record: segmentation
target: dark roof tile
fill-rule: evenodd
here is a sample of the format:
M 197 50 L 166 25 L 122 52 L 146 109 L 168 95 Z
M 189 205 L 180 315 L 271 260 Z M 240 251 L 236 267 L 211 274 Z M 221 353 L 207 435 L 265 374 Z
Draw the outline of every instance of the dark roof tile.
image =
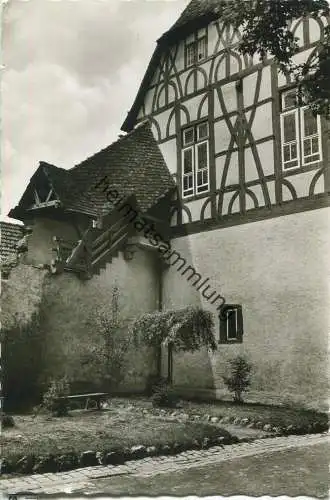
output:
M 146 212 L 175 186 L 174 182 L 152 133 L 149 122 L 144 122 L 130 133 L 84 161 L 69 171 L 71 180 L 75 187 L 71 200 L 66 206 L 71 209 L 86 211 L 93 215 L 101 212 L 102 208 L 107 201 L 106 195 L 101 188 L 94 188 L 105 176 L 110 187 L 117 190 L 122 197 L 127 197 L 131 194 L 135 195 L 138 207 L 142 212 Z
M 24 226 L 16 224 L 0 221 L 1 236 L 0 245 L 0 253 L 1 263 L 5 263 L 9 261 L 16 256 L 16 247 L 18 242 L 23 236 L 23 230 Z
M 40 169 L 47 176 L 61 202 L 62 206 L 66 209 L 87 214 L 93 216 L 99 215 L 107 202 L 106 193 L 100 188 L 96 190 L 95 186 L 106 176 L 109 188 L 118 190 L 121 197 L 127 198 L 131 193 L 135 195 L 138 208 L 141 212 L 146 212 L 175 187 L 174 182 L 151 130 L 150 124 L 146 121 L 137 127 L 131 132 L 104 149 L 93 155 L 71 169 L 66 170 L 41 162 L 39 168 L 31 179 L 30 185 Z M 24 209 L 24 194 L 18 206 L 20 210 Z M 10 214 L 14 216 L 16 208 Z
M 172 26 L 168 32 L 183 26 L 204 16 L 213 15 L 218 15 L 220 11 L 221 4 L 223 4 L 223 0 L 192 0 L 183 11 L 179 18 Z

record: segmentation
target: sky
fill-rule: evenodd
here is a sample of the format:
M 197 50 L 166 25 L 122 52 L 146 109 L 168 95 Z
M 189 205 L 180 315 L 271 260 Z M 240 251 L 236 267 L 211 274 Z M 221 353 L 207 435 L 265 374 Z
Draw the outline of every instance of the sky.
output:
M 44 161 L 63 168 L 69 168 L 105 147 L 118 138 L 121 126 L 133 102 L 158 38 L 173 24 L 190 0 L 8 0 L 2 11 L 1 154 L 2 176 L 2 208 L 1 219 L 9 221 L 7 214 L 18 202 L 40 161 Z

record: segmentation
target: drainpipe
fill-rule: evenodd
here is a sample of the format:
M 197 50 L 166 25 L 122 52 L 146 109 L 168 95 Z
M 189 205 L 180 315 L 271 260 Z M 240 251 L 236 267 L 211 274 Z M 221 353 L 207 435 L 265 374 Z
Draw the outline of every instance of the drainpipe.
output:
M 161 257 L 159 255 L 158 260 L 158 308 L 159 312 L 163 310 L 163 281 L 164 263 Z M 168 344 L 168 366 L 167 375 L 168 381 L 172 386 L 173 380 L 173 348 L 172 344 Z M 162 351 L 161 346 L 158 346 L 156 355 L 157 359 L 157 376 L 161 377 Z
M 163 268 L 162 257 L 159 255 L 157 255 L 157 263 L 158 285 L 158 311 L 162 311 L 163 305 Z M 160 377 L 161 375 L 161 354 L 162 352 L 161 345 L 160 345 L 156 347 L 156 360 L 157 366 L 156 368 L 157 372 L 157 376 Z

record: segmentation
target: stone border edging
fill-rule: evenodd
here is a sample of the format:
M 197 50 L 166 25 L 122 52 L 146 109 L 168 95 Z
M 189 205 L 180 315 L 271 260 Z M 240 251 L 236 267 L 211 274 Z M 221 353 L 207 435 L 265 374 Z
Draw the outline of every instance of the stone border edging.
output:
M 3 459 L 1 462 L 1 474 L 7 474 L 16 473 L 23 474 L 57 472 L 62 472 L 72 470 L 79 468 L 101 465 L 122 465 L 127 461 L 150 457 L 166 455 L 174 455 L 184 451 L 206 449 L 212 446 L 222 446 L 237 443 L 241 441 L 235 436 L 226 437 L 220 436 L 213 438 L 205 438 L 184 443 L 178 443 L 178 442 L 153 446 L 137 445 L 120 450 L 100 451 L 87 450 L 79 453 L 72 452 L 56 456 L 54 455 L 42 456 L 26 455 L 13 462 Z
M 119 450 L 100 451 L 88 450 L 79 453 L 73 452 L 55 456 L 51 455 L 44 456 L 25 455 L 12 462 L 5 459 L 1 460 L 0 469 L 0 475 L 13 473 L 26 474 L 70 471 L 78 468 L 102 465 L 123 465 L 126 461 L 162 455 L 175 455 L 183 451 L 207 449 L 213 446 L 220 446 L 243 442 L 254 441 L 258 437 L 244 438 L 233 436 L 227 437 L 221 436 L 213 438 L 205 438 L 184 443 L 172 443 L 154 446 L 137 445 Z M 191 415 L 179 409 L 161 409 L 157 408 L 147 409 L 135 408 L 141 413 L 175 420 L 191 421 L 209 423 L 214 425 L 229 424 L 262 430 L 267 433 L 264 438 L 270 437 L 321 433 L 328 430 L 328 426 L 324 426 L 319 422 L 314 422 L 305 426 L 295 426 L 291 424 L 285 427 L 277 427 L 259 420 L 232 416 L 228 417 L 195 414 Z
M 270 423 L 264 422 L 258 419 L 252 419 L 248 417 L 226 416 L 220 416 L 204 415 L 195 413 L 192 415 L 178 409 L 174 410 L 152 408 L 151 410 L 145 409 L 140 410 L 142 413 L 170 418 L 177 419 L 215 424 L 228 424 L 257 429 L 269 433 L 273 436 L 288 435 L 298 435 L 319 433 L 328 430 L 328 425 L 323 426 L 321 422 L 314 422 L 311 424 L 298 426 L 291 424 L 287 426 L 274 426 Z

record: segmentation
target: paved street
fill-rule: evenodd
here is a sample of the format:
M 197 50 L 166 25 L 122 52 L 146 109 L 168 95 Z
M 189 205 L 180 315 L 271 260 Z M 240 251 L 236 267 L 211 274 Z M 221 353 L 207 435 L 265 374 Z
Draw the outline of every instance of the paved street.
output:
M 158 495 L 229 495 L 240 494 L 253 496 L 260 495 L 282 495 L 295 496 L 302 495 L 321 498 L 328 498 L 329 437 L 324 435 L 308 435 L 271 438 L 256 441 L 252 443 L 244 443 L 223 447 L 214 447 L 208 450 L 186 452 L 173 457 L 160 457 L 128 462 L 122 466 L 105 466 L 91 467 L 65 473 L 36 475 L 25 477 L 1 480 L 1 491 L 9 493 L 38 493 L 38 499 L 42 493 L 75 493 L 80 496 L 84 494 L 133 495 L 141 494 Z

